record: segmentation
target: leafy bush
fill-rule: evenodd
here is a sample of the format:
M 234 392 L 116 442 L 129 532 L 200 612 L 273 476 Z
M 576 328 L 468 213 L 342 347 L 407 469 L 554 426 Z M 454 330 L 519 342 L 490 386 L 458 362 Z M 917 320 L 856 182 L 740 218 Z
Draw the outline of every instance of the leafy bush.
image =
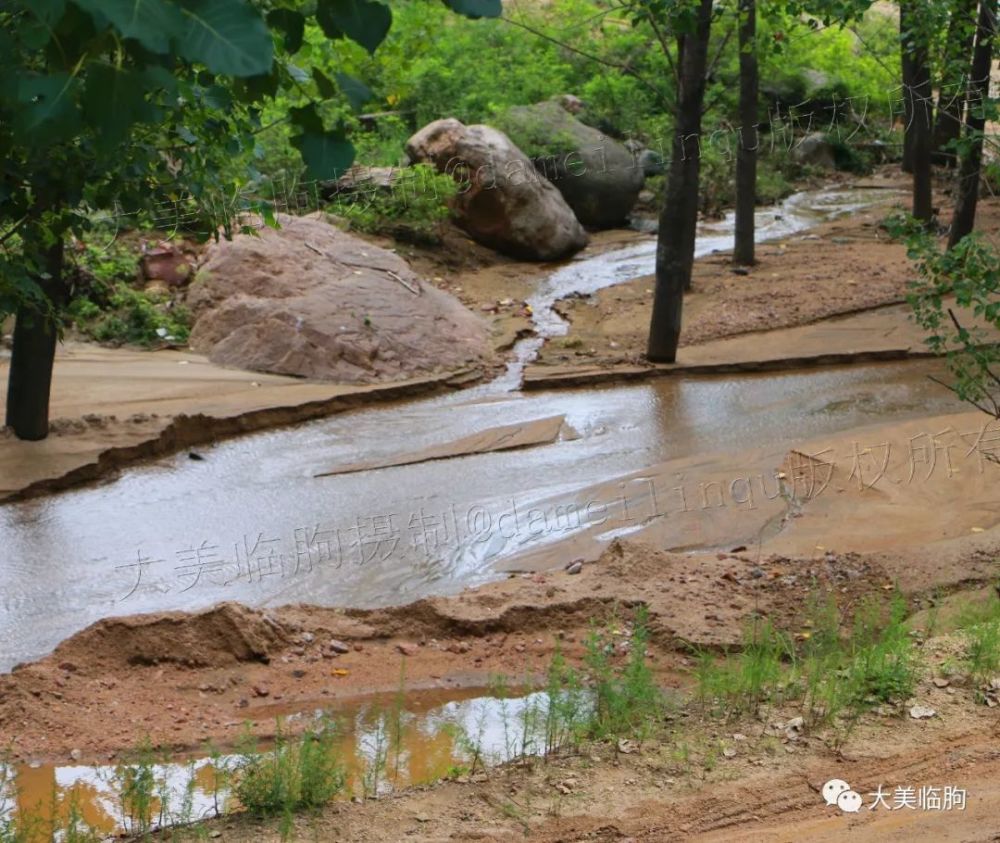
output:
M 308 731 L 296 740 L 289 739 L 283 732 L 279 722 L 274 748 L 267 752 L 260 752 L 252 745 L 244 750 L 237 770 L 235 792 L 240 804 L 256 817 L 287 816 L 298 810 L 315 810 L 329 802 L 344 786 L 345 774 L 337 756 L 337 731 L 333 722 L 325 722 L 317 731 Z
M 77 330 L 97 342 L 118 345 L 127 344 L 145 346 L 155 346 L 167 341 L 185 344 L 190 334 L 190 315 L 185 307 L 174 304 L 169 294 L 137 290 L 119 281 L 107 292 L 106 304 L 103 308 L 87 297 L 76 298 L 70 306 L 69 314 Z
M 176 304 L 167 292 L 145 292 L 135 288 L 138 260 L 136 247 L 126 242 L 116 241 L 106 248 L 90 244 L 84 245 L 77 257 L 75 293 L 68 310 L 69 319 L 80 333 L 98 342 L 120 345 L 127 344 L 155 346 L 167 339 L 179 343 L 185 343 L 190 333 L 190 315 L 185 307 Z
M 611 660 L 615 645 L 614 639 L 596 629 L 591 632 L 587 640 L 585 661 L 593 684 L 595 697 L 590 729 L 593 738 L 645 738 L 665 711 L 665 699 L 647 662 L 647 645 L 649 640 L 648 610 L 641 606 L 637 611 L 628 645 L 628 655 L 624 665 L 616 667 Z
M 347 220 L 352 228 L 368 233 L 388 234 L 404 240 L 429 243 L 439 242 L 440 225 L 449 216 L 449 202 L 457 194 L 458 186 L 451 176 L 438 173 L 432 165 L 420 164 L 395 172 L 391 187 L 363 186 L 357 191 L 338 194 L 330 207 L 331 212 Z
M 944 357 L 954 380 L 952 387 L 958 397 L 996 418 L 1000 418 L 1000 350 L 995 341 L 995 330 L 1000 328 L 1000 254 L 977 233 L 965 237 L 952 249 L 943 252 L 936 238 L 930 235 L 918 222 L 906 217 L 895 217 L 886 222 L 891 234 L 905 239 L 910 259 L 915 261 L 919 277 L 911 282 L 908 298 L 918 325 L 928 332 L 925 342 L 932 352 Z

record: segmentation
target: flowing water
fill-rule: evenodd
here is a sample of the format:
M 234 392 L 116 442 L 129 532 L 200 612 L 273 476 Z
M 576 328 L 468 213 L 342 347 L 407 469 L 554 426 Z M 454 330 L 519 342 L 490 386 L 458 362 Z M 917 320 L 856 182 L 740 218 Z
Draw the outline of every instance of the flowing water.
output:
M 109 483 L 0 507 L 0 671 L 47 653 L 60 641 L 101 618 L 143 612 L 202 608 L 227 599 L 265 607 L 299 601 L 360 608 L 399 604 L 429 595 L 453 593 L 497 577 L 495 564 L 552 539 L 519 529 L 517 514 L 538 501 L 572 497 L 580 489 L 675 457 L 737 450 L 816 437 L 866 424 L 947 412 L 962 408 L 955 397 L 926 377 L 941 370 L 930 360 L 760 375 L 673 377 L 639 385 L 522 394 L 510 387 L 519 380 L 519 365 L 490 385 L 442 397 L 347 413 L 302 425 L 245 436 L 203 450 L 204 461 L 191 461 L 183 454 L 127 469 Z M 347 463 L 385 459 L 489 428 L 562 414 L 580 437 L 526 450 L 489 453 L 322 478 L 313 475 Z M 590 292 L 651 271 L 656 246 L 653 241 L 570 263 L 543 282 L 532 299 L 540 336 L 551 336 L 564 328 L 551 304 L 571 291 Z M 885 190 L 799 193 L 777 208 L 761 212 L 760 237 L 781 236 L 875 201 Z M 699 240 L 699 254 L 730 245 L 731 220 L 705 226 Z M 520 362 L 531 358 L 534 338 L 517 349 Z

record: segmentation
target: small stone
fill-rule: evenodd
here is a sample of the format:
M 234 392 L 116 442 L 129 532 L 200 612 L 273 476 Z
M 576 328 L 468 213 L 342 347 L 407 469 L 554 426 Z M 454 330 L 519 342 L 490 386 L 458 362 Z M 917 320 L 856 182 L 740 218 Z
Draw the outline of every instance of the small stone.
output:
M 74 761 L 80 761 L 82 757 L 82 750 L 75 748 L 70 752 L 70 758 Z
M 270 692 L 266 685 L 261 683 L 253 686 L 252 690 L 255 696 L 260 697 L 265 697 L 269 696 Z
M 299 637 L 303 644 L 312 644 L 315 640 L 315 635 L 309 632 L 305 632 Z
M 928 719 L 933 717 L 936 715 L 936 711 L 931 707 L 921 704 L 916 704 L 909 709 L 910 716 L 914 719 Z
M 933 677 L 932 681 L 936 688 L 947 688 L 950 684 L 950 680 L 940 677 Z
M 723 756 L 730 759 L 736 757 L 737 753 L 736 749 L 731 747 L 727 747 L 723 749 Z
M 396 645 L 397 649 L 402 655 L 410 657 L 416 656 L 419 652 L 419 648 L 417 644 L 409 642 L 401 642 Z
M 578 560 L 571 563 L 566 569 L 567 574 L 572 575 L 580 574 L 583 568 L 583 564 L 582 560 Z
M 328 650 L 338 654 L 345 654 L 350 652 L 350 647 L 342 641 L 335 639 L 333 639 L 328 642 L 327 647 Z

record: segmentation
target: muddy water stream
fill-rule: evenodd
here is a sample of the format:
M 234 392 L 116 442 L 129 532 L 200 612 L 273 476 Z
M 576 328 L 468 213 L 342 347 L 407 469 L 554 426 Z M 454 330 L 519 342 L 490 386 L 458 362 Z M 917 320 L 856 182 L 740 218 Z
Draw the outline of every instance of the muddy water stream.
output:
M 349 413 L 292 428 L 245 436 L 202 451 L 204 461 L 192 461 L 184 454 L 127 470 L 110 483 L 0 507 L 0 671 L 49 652 L 58 642 L 105 616 L 205 607 L 224 599 L 260 606 L 299 602 L 362 608 L 398 604 L 429 595 L 452 593 L 497 577 L 493 564 L 570 533 L 540 535 L 523 530 L 518 515 L 537 501 L 573 496 L 576 490 L 676 457 L 792 442 L 868 424 L 953 411 L 962 407 L 948 392 L 927 379 L 937 366 L 927 360 L 763 375 L 670 378 L 643 385 L 524 394 L 512 389 L 519 367 L 490 385 L 444 397 Z M 322 478 L 313 475 L 347 463 L 384 460 L 489 428 L 563 414 L 579 438 L 519 451 L 488 453 Z M 572 291 L 592 291 L 650 271 L 655 245 L 651 242 L 571 263 L 543 282 L 533 300 L 541 335 L 557 334 L 561 327 L 551 303 Z M 762 215 L 761 237 L 783 235 L 884 197 L 886 191 L 801 193 Z M 726 222 L 702 231 L 699 253 L 729 245 Z M 533 354 L 532 339 L 518 349 L 522 362 Z
M 381 794 L 407 786 L 434 782 L 448 775 L 476 774 L 488 765 L 506 762 L 522 755 L 537 755 L 545 752 L 544 714 L 549 701 L 543 692 L 497 697 L 482 689 L 408 691 L 402 706 L 393 694 L 337 704 L 336 708 L 288 711 L 276 708 L 272 716 L 282 717 L 285 726 L 320 728 L 324 722 L 334 722 L 338 733 L 334 752 L 346 775 L 343 796 Z M 133 828 L 121 801 L 124 769 L 110 763 L 105 766 L 28 764 L 15 769 L 18 810 L 46 824 L 54 815 L 66 819 L 73 804 L 87 825 L 106 835 Z M 207 817 L 235 807 L 229 781 L 241 762 L 240 756 L 232 751 L 211 757 L 197 754 L 153 765 L 157 793 L 167 797 L 163 812 L 167 824 Z M 153 799 L 153 818 L 160 815 L 162 799 Z M 581 713 L 588 703 L 582 698 L 579 702 Z

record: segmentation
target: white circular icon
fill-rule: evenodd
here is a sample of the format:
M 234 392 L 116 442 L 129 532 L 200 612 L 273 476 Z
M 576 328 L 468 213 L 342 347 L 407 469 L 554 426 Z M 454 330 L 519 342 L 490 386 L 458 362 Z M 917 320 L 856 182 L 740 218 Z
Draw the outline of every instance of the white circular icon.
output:
M 852 790 L 846 790 L 839 795 L 837 799 L 837 805 L 844 813 L 853 813 L 857 812 L 861 809 L 863 801 L 862 796 L 858 793 Z
M 822 789 L 822 794 L 827 805 L 834 805 L 838 803 L 838 798 L 842 793 L 850 791 L 850 786 L 846 781 L 838 779 L 831 779 L 825 783 Z

